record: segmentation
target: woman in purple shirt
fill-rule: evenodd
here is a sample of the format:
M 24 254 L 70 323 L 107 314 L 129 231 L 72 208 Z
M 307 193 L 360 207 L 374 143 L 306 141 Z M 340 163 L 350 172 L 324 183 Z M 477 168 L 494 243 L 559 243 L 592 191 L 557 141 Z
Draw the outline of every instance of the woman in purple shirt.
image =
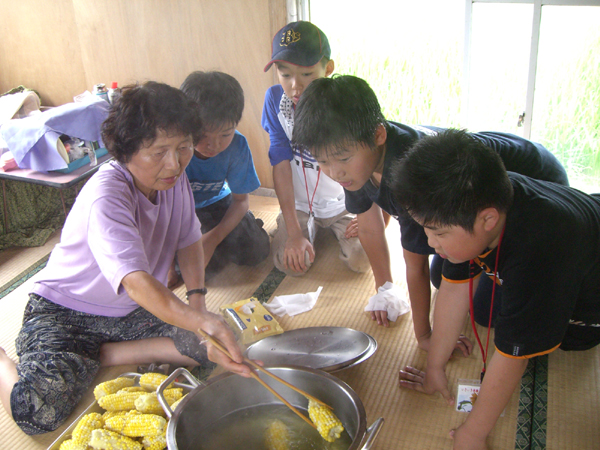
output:
M 65 223 L 60 242 L 53 251 L 46 267 L 37 278 L 25 310 L 23 325 L 16 342 L 19 364 L 12 361 L 0 348 L 0 399 L 8 412 L 26 434 L 39 434 L 55 430 L 65 421 L 91 384 L 100 366 L 124 364 L 147 364 L 158 360 L 179 365 L 211 365 L 209 359 L 236 373 L 249 377 L 249 368 L 242 364 L 242 356 L 233 336 L 221 317 L 208 311 L 205 302 L 203 252 L 200 225 L 195 213 L 193 196 L 185 170 L 193 154 L 194 135 L 200 128 L 190 102 L 181 91 L 161 83 L 149 82 L 125 88 L 102 126 L 102 137 L 114 160 L 100 169 L 83 187 Z M 188 292 L 189 304 L 184 303 L 166 287 L 169 266 L 176 254 Z M 221 340 L 235 359 L 231 361 L 210 345 L 202 346 L 196 331 L 200 328 Z

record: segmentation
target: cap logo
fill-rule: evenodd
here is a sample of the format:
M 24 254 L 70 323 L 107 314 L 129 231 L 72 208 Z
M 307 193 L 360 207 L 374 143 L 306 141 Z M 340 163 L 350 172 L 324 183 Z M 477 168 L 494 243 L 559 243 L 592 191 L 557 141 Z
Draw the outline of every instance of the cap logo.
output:
M 293 30 L 288 30 L 288 31 L 284 33 L 281 39 L 280 47 L 281 46 L 287 46 L 291 44 L 299 41 L 301 37 L 301 33 L 297 32 Z

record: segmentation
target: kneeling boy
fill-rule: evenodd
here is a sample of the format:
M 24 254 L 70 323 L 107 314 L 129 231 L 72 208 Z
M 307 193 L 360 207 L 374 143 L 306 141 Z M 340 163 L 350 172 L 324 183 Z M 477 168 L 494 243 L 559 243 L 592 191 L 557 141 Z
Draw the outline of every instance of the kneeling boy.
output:
M 196 213 L 201 223 L 207 278 L 219 271 L 229 262 L 252 266 L 261 262 L 268 256 L 270 249 L 269 235 L 262 227 L 262 220 L 256 219 L 249 209 L 249 194 L 260 186 L 247 139 L 235 129 L 241 119 L 244 106 L 244 96 L 242 88 L 236 78 L 221 72 L 205 72 L 197 71 L 189 74 L 180 89 L 197 103 L 197 112 L 202 122 L 203 132 L 199 142 L 194 148 L 194 156 L 186 170 L 194 194 Z
M 401 385 L 427 393 L 441 392 L 446 399 L 452 401 L 444 369 L 464 324 L 464 318 L 469 310 L 469 285 L 486 276 L 502 287 L 503 296 L 499 311 L 494 320 L 496 349 L 488 366 L 477 401 L 467 419 L 454 433 L 454 448 L 485 448 L 485 441 L 518 384 L 530 358 L 549 353 L 558 348 L 565 350 L 585 350 L 600 344 L 600 195 L 588 195 L 577 190 L 551 182 L 540 181 L 507 171 L 498 154 L 463 131 L 449 130 L 420 140 L 392 171 L 392 190 L 396 199 L 425 230 L 430 244 L 444 259 L 443 276 L 451 288 L 439 291 L 434 312 L 434 328 L 425 373 L 410 367 L 401 372 Z

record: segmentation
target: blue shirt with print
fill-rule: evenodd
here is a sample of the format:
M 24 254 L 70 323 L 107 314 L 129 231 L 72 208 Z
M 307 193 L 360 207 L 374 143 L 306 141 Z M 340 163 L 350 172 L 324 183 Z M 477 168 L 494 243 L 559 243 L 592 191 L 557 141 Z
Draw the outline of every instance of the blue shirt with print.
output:
M 186 169 L 194 197 L 196 209 L 203 208 L 220 200 L 231 193 L 238 194 L 247 194 L 261 186 L 255 169 L 251 152 L 245 137 L 236 130 L 231 144 L 222 152 L 215 156 L 205 160 L 194 156 Z

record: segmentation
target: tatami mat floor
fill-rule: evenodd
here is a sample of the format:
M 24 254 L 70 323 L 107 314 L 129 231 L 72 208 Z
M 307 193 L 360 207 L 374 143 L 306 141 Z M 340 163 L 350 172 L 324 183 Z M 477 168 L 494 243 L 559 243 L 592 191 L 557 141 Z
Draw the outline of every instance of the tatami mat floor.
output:
M 373 449 L 452 449 L 452 442 L 447 432 L 465 420 L 465 413 L 456 412 L 438 396 L 427 397 L 418 393 L 398 389 L 397 371 L 406 365 L 425 368 L 426 355 L 417 349 L 412 332 L 411 313 L 401 317 L 388 330 L 377 326 L 363 310 L 365 302 L 375 291 L 371 272 L 360 274 L 349 272 L 338 259 L 338 247 L 330 232 L 317 235 L 317 261 L 305 277 L 280 277 L 269 283 L 265 281 L 273 274 L 271 258 L 254 268 L 231 266 L 208 283 L 207 305 L 214 312 L 221 305 L 262 293 L 269 298 L 275 295 L 310 292 L 324 286 L 314 310 L 291 318 L 287 316 L 277 319 L 285 330 L 316 326 L 344 326 L 366 332 L 378 341 L 378 350 L 373 357 L 359 365 L 334 374 L 356 392 L 364 404 L 369 426 L 379 417 L 384 417 L 385 423 Z M 596 349 L 577 353 L 554 352 L 541 367 L 532 372 L 532 378 L 538 377 L 538 389 L 530 393 L 530 384 L 525 384 L 521 393 L 516 391 L 489 439 L 490 449 L 600 449 L 600 429 L 595 413 L 600 407 L 600 350 Z M 11 292 L 0 296 L 0 345 L 14 358 L 14 339 L 20 327 L 20 321 L 31 281 L 27 281 Z M 0 252 L 0 286 L 13 285 L 23 271 L 48 254 L 60 237 L 57 232 L 45 246 L 35 249 L 12 249 Z M 42 450 L 47 448 L 69 424 L 53 433 L 31 437 L 22 433 L 0 408 L 0 449 Z M 447 373 L 453 387 L 459 379 L 477 377 L 481 368 L 480 352 L 477 348 L 470 358 L 455 358 L 448 363 Z M 405 278 L 397 224 L 393 220 L 387 230 L 388 240 L 392 247 L 393 273 L 396 284 L 405 289 Z M 264 221 L 266 230 L 274 230 L 278 206 L 275 198 L 251 195 L 251 209 Z M 135 369 L 129 365 L 102 369 L 98 382 Z M 93 400 L 90 392 L 82 401 L 71 417 L 76 418 Z M 537 411 L 534 423 L 522 413 L 530 405 Z M 524 438 L 515 439 L 523 428 L 528 430 Z M 184 286 L 174 291 L 183 298 Z M 465 334 L 473 338 L 471 330 L 465 326 Z M 545 369 L 547 382 L 540 382 Z M 486 331 L 479 329 L 480 336 Z

